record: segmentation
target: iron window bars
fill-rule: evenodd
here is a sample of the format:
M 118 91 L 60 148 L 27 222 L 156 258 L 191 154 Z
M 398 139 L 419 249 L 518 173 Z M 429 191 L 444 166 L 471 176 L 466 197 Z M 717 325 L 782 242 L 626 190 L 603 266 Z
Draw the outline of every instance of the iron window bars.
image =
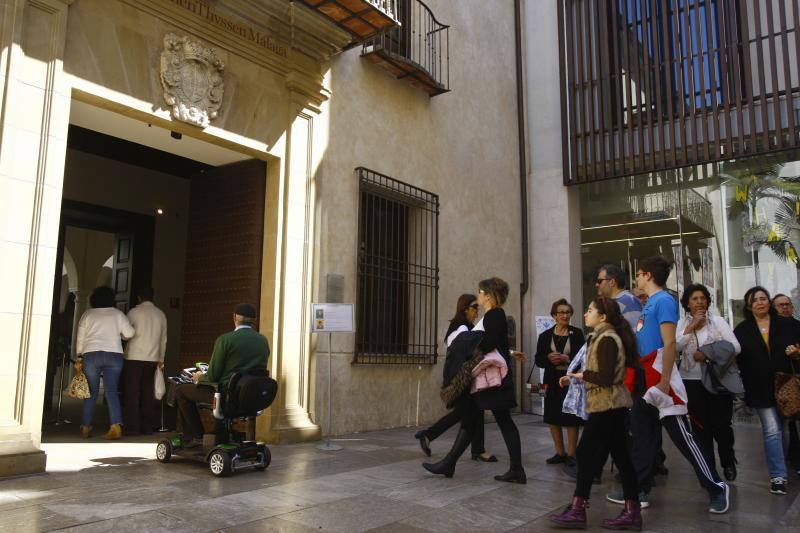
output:
M 356 324 L 355 364 L 435 364 L 437 356 L 437 320 L 439 275 L 438 258 L 438 228 L 439 200 L 438 195 L 362 167 L 358 167 L 359 193 Z

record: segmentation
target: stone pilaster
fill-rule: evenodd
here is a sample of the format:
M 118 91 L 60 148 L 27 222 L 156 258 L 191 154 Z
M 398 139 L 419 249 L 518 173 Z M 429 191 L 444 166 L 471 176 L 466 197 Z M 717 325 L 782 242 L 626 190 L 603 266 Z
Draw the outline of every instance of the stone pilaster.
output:
M 523 18 L 526 54 L 526 80 L 528 131 L 528 140 L 530 157 L 529 192 L 529 221 L 531 272 L 531 288 L 525 302 L 527 318 L 525 346 L 534 352 L 536 332 L 532 322 L 536 315 L 548 315 L 552 301 L 562 297 L 568 299 L 575 308 L 574 324 L 579 327 L 582 314 L 579 199 L 575 188 L 568 188 L 563 185 L 561 98 L 558 45 L 558 2 L 525 2 L 525 10 Z
M 69 0 L 0 0 L 0 158 L 0 274 L 5 290 L 0 303 L 0 353 L 4 354 L 0 372 L 0 476 L 23 474 L 44 471 L 46 459 L 40 448 L 42 410 L 57 243 L 70 96 L 61 74 Z
M 272 308 L 261 308 L 261 331 L 270 338 L 272 350 L 269 369 L 279 383 L 278 397 L 269 411 L 257 420 L 257 437 L 273 442 L 285 443 L 313 440 L 320 438 L 320 428 L 312 420 L 310 414 L 311 403 L 310 348 L 311 338 L 309 325 L 313 266 L 314 205 L 313 138 L 315 113 L 298 105 L 287 128 L 280 151 L 285 155 L 279 163 L 268 165 L 267 202 L 271 209 L 267 209 L 262 274 L 262 302 L 272 302 Z

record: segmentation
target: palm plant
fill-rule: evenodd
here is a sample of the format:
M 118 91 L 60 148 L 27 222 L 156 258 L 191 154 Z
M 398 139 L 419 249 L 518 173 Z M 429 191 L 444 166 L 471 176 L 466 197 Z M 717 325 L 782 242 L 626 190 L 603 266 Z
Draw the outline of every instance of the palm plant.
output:
M 798 261 L 798 247 L 800 247 L 800 225 L 797 218 L 800 213 L 800 176 L 781 176 L 787 164 L 777 160 L 777 156 L 763 158 L 754 166 L 749 160 L 745 166 L 728 168 L 720 176 L 722 183 L 734 187 L 736 192 L 735 201 L 728 206 L 728 218 L 732 220 L 741 219 L 743 234 L 743 246 L 753 254 L 756 284 L 760 284 L 758 264 L 758 249 L 763 246 L 769 248 L 780 260 L 792 263 L 797 267 L 798 282 L 800 282 L 800 261 Z M 759 212 L 759 201 L 770 198 L 774 211 L 770 218 L 761 208 Z

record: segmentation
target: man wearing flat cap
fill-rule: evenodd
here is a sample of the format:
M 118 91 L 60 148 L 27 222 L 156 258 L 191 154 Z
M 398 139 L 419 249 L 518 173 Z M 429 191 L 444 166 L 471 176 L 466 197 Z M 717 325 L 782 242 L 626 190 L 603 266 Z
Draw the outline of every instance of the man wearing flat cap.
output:
M 202 442 L 203 428 L 202 423 L 195 403 L 211 403 L 214 393 L 213 388 L 201 386 L 205 382 L 215 382 L 220 384 L 220 391 L 224 392 L 225 385 L 234 373 L 259 368 L 266 368 L 269 352 L 268 339 L 253 329 L 256 318 L 256 311 L 254 306 L 244 303 L 236 306 L 233 318 L 235 330 L 222 335 L 216 340 L 207 373 L 198 372 L 194 374 L 195 384 L 180 385 L 176 391 L 176 397 L 178 409 L 178 422 L 184 436 L 184 447 L 198 446 Z

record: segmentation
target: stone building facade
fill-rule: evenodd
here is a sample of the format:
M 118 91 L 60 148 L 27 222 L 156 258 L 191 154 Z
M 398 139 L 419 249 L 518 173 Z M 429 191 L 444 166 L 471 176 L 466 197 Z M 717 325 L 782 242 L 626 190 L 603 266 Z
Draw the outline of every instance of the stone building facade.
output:
M 257 421 L 257 437 L 273 442 L 314 440 L 328 427 L 328 341 L 311 333 L 310 303 L 331 300 L 396 310 L 380 324 L 402 323 L 401 333 L 390 338 L 375 331 L 379 343 L 401 345 L 370 354 L 355 334 L 336 334 L 332 347 L 332 435 L 433 421 L 443 410 L 437 394 L 444 351 L 440 341 L 460 293 L 477 291 L 477 281 L 494 274 L 507 280 L 512 288 L 506 312 L 519 317 L 522 256 L 519 239 L 521 217 L 514 3 L 431 0 L 424 6 L 438 27 L 394 38 L 402 56 L 363 57 L 389 44 L 368 40 L 371 26 L 313 9 L 315 2 L 217 0 L 0 0 L 0 257 L 0 352 L 0 475 L 43 471 L 42 407 L 51 374 L 57 317 L 63 316 L 70 292 L 78 316 L 94 283 L 109 279 L 118 291 L 122 309 L 132 303 L 136 281 L 156 287 L 156 302 L 171 320 L 166 365 L 173 371 L 210 352 L 212 338 L 228 328 L 230 302 L 245 298 L 259 302 L 259 328 L 273 348 L 268 368 L 281 384 L 278 400 Z M 381 274 L 372 277 L 389 293 L 382 299 L 365 296 L 366 280 L 359 264 L 372 245 L 363 238 L 365 228 L 391 224 L 401 237 L 388 238 L 406 271 L 389 282 Z M 78 267 L 69 246 L 88 246 L 92 233 L 76 237 L 72 229 L 102 219 L 116 247 L 94 274 Z M 411 2 L 364 0 L 377 27 L 390 18 L 414 26 Z M 124 271 L 128 233 L 114 228 L 113 217 L 123 217 L 136 234 L 133 274 Z M 424 305 L 412 301 L 422 293 L 413 280 L 423 266 L 427 271 Z M 385 218 L 367 213 L 363 198 L 379 198 Z M 425 327 L 424 348 L 412 348 L 411 333 Z M 424 241 L 425 263 L 413 264 L 411 250 Z M 411 235 L 411 227 L 429 228 L 424 238 Z M 422 194 L 437 208 L 423 212 Z M 433 62 L 415 54 L 414 47 L 426 50 Z M 369 182 L 367 175 L 390 179 Z M 359 321 L 373 320 L 362 310 Z

